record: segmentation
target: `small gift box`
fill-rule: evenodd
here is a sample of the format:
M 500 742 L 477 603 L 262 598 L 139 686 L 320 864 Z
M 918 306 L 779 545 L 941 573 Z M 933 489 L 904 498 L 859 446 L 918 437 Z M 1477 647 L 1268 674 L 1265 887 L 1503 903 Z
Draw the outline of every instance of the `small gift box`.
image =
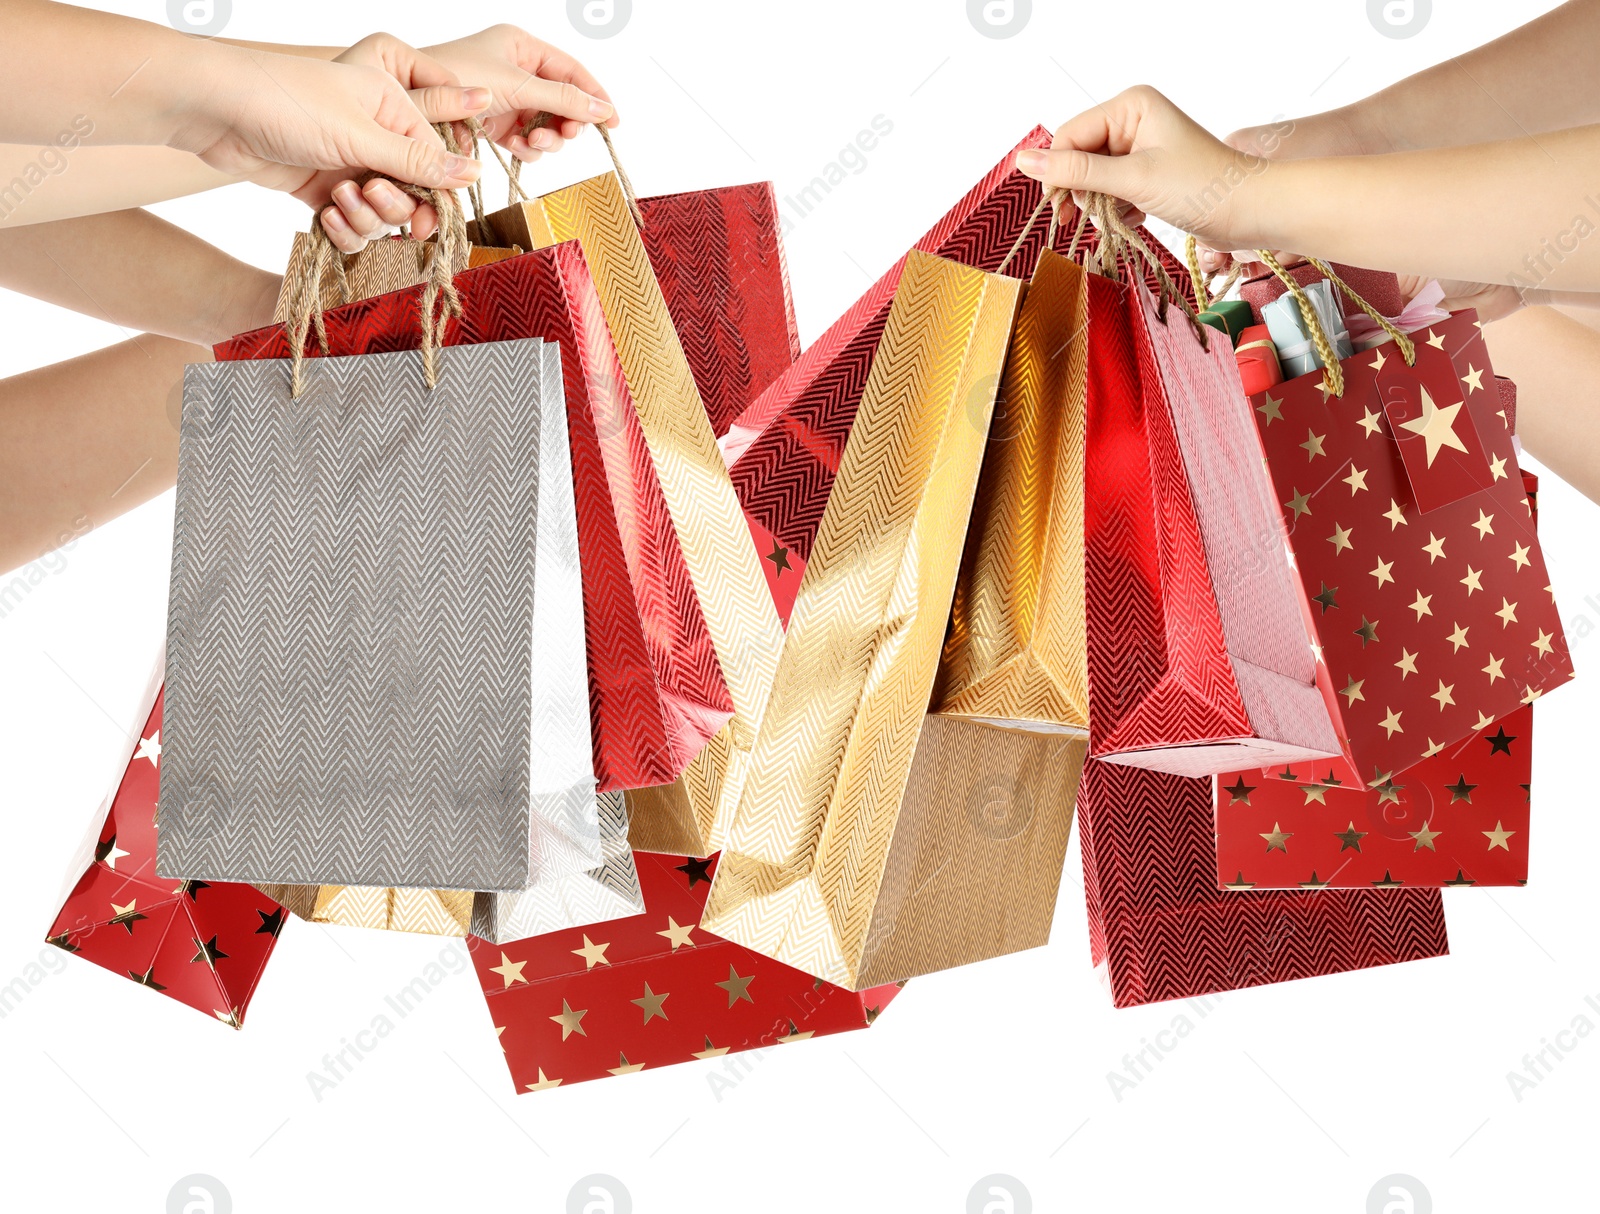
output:
M 1247 395 L 1255 395 L 1282 382 L 1283 374 L 1276 349 L 1266 325 L 1253 325 L 1240 332 L 1235 349 L 1235 357 L 1242 385 Z
M 1228 335 L 1231 341 L 1239 342 L 1244 331 L 1255 323 L 1253 310 L 1248 302 L 1241 299 L 1215 301 L 1197 315 L 1198 321 Z
M 1275 345 L 1284 376 L 1290 379 L 1324 366 L 1297 300 L 1286 295 L 1262 307 L 1263 320 Z M 1333 284 L 1325 279 L 1305 286 L 1304 292 L 1339 361 L 1352 356 L 1354 349 L 1335 295 Z

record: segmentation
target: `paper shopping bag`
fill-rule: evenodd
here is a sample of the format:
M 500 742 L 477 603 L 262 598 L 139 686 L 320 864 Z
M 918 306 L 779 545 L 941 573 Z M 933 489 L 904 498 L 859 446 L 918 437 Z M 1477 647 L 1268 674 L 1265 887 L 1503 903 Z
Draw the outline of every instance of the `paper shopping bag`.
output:
M 1341 776 L 1336 765 L 1288 767 L 1220 775 L 1215 783 L 1218 883 L 1266 887 L 1346 887 L 1520 885 L 1527 883 L 1531 810 L 1533 712 L 1531 699 L 1504 718 L 1476 722 L 1472 734 L 1437 749 L 1412 766 L 1368 781 Z M 1535 527 L 1537 478 L 1524 471 L 1522 481 Z
M 715 433 L 719 439 L 746 406 L 800 355 L 800 347 L 780 229 L 778 207 L 772 183 L 764 182 L 639 199 L 641 237 Z
M 586 698 L 579 660 L 555 661 L 548 648 L 581 650 L 581 616 L 571 548 L 549 542 L 552 523 L 571 533 L 571 517 L 540 519 L 540 481 L 567 467 L 567 451 L 540 439 L 565 416 L 558 349 L 538 340 L 436 350 L 431 365 L 411 352 L 309 360 L 300 399 L 290 397 L 291 368 L 282 360 L 214 363 L 190 368 L 181 436 L 167 658 L 168 760 L 164 767 L 159 855 L 162 875 L 281 883 L 512 889 L 600 864 L 592 769 L 586 747 L 550 748 L 549 718 L 581 714 Z
M 1082 740 L 999 730 L 951 718 L 925 718 L 999 375 L 1021 283 L 915 252 L 907 264 L 788 631 L 777 683 L 758 739 L 752 772 L 703 920 L 706 929 L 842 986 L 858 989 L 1040 942 L 1048 926 Z M 1044 789 L 1036 821 L 984 838 L 985 807 L 998 772 Z
M 304 232 L 295 234 L 280 294 L 271 320 L 278 324 L 290 319 L 296 295 L 307 275 L 316 274 L 316 296 L 324 310 L 424 283 L 437 244 L 397 236 L 373 241 L 356 254 L 342 254 Z M 492 264 L 516 254 L 517 250 L 474 245 L 456 254 L 455 271 Z
M 1088 295 L 1083 268 L 1048 248 L 1041 252 L 1018 313 L 978 487 L 934 697 L 934 712 L 1024 728 L 1086 730 L 1089 722 L 1083 517 L 1085 418 L 1088 360 Z
M 105 801 L 71 870 L 73 885 L 48 929 L 47 942 L 236 1028 L 241 1027 L 250 1001 L 273 950 L 284 919 L 284 909 L 259 891 L 245 884 L 160 879 L 156 873 L 156 814 L 159 771 L 163 761 L 163 705 L 158 667 L 146 692 L 140 714 L 142 729 L 133 737 L 125 770 Z
M 718 860 L 641 853 L 636 856 L 646 911 L 576 929 L 496 943 L 473 937 L 467 945 L 517 1093 L 542 1091 L 564 1085 L 697 1060 L 713 1065 L 706 1076 L 714 1090 L 737 1081 L 744 1068 L 721 1059 L 733 1053 L 869 1027 L 900 990 L 894 983 L 862 992 L 847 991 L 717 937 L 698 924 Z
M 608 173 L 493 214 L 487 218 L 499 241 L 536 249 L 574 239 L 581 246 L 645 436 L 734 707 L 733 717 L 691 764 L 678 784 L 629 797 L 630 826 L 635 848 L 706 855 L 720 847 L 746 777 L 751 747 L 770 691 L 783 636 L 695 381 L 618 177 Z
M 1324 371 L 1287 380 L 1250 400 L 1321 663 L 1324 696 L 1334 715 L 1346 759 L 1339 778 L 1372 787 L 1482 729 L 1572 677 L 1572 666 L 1486 346 L 1471 311 L 1421 328 L 1404 347 L 1392 340 L 1337 363 L 1342 396 Z
M 474 897 L 471 910 L 470 931 L 473 936 L 496 942 L 520 939 L 639 913 L 645 909 L 633 853 L 628 844 L 629 827 L 624 796 L 619 792 L 602 794 L 598 799 L 603 863 L 599 867 L 584 873 L 571 874 L 523 891 L 479 892 Z
M 602 792 L 673 782 L 730 717 L 732 706 L 662 489 L 580 247 L 570 242 L 456 276 L 463 315 L 448 327 L 445 344 L 475 344 L 535 336 L 561 345 L 583 588 L 594 771 Z M 416 318 L 419 288 L 336 308 L 323 316 L 330 350 L 336 356 L 415 348 L 422 341 Z M 287 357 L 291 349 L 280 325 L 234 338 L 216 349 L 218 359 Z
M 1518 886 L 1527 884 L 1534 710 L 1529 703 L 1372 787 L 1342 779 L 1328 768 L 1275 768 L 1218 776 L 1216 794 L 1217 884 L 1266 888 L 1349 888 Z
M 1221 337 L 1159 307 L 1141 281 L 1126 285 L 1094 276 L 1090 290 L 1088 430 L 1085 484 L 1091 754 L 1106 760 L 1196 777 L 1243 766 L 1332 756 L 1340 747 L 1317 683 L 1298 595 L 1286 561 L 1284 529 L 1276 515 L 1231 350 Z
M 1244 885 L 1216 888 L 1210 781 L 1089 759 L 1085 767 L 1078 813 L 1093 963 L 1103 970 L 1116 1006 L 1125 1007 L 1440 955 L 1448 951 L 1441 897 L 1436 889 L 1394 889 L 1265 891 Z

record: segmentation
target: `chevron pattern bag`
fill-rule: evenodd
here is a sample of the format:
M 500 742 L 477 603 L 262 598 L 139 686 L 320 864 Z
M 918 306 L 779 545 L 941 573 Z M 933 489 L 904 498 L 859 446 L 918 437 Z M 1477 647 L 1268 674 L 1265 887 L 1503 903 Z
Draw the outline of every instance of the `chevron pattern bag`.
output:
M 733 708 L 657 472 L 580 247 L 570 242 L 460 274 L 454 280 L 462 311 L 446 328 L 444 344 L 474 344 L 535 336 L 561 346 L 583 586 L 594 769 L 602 792 L 673 782 L 730 717 Z M 422 338 L 415 320 L 421 287 L 335 308 L 321 317 L 332 354 L 355 354 L 417 348 Z M 233 338 L 215 349 L 219 360 L 287 357 L 291 350 L 287 328 L 276 326 Z
M 586 704 L 575 530 L 571 510 L 556 518 L 566 452 L 559 350 L 538 340 L 472 348 L 311 360 L 304 372 L 273 360 L 192 367 L 186 384 L 168 640 L 169 761 L 164 772 L 159 853 L 163 874 L 282 883 L 512 889 L 601 864 L 591 755 L 552 730 Z
M 778 206 L 772 182 L 758 183 L 640 198 L 641 237 L 716 435 L 720 440 L 743 409 L 799 356 L 800 346 L 780 228 Z
M 641 214 L 620 169 L 489 215 L 496 241 L 538 250 L 570 239 L 581 245 L 645 437 L 733 705 L 733 716 L 674 784 L 628 794 L 630 828 L 636 849 L 707 856 L 721 846 L 748 772 L 751 747 L 769 695 L 782 641 L 782 630 L 693 375 L 640 236 Z
M 979 484 L 933 702 L 935 712 L 1028 729 L 1087 731 L 1089 720 L 1083 523 L 1085 416 L 1087 381 L 1087 292 L 1084 269 L 1048 247 L 1041 252 L 1019 310 Z
M 860 989 L 1042 942 L 1053 906 L 1083 741 L 1000 729 L 926 714 L 1020 282 L 914 251 L 907 263 L 791 620 L 775 690 L 756 747 L 755 763 L 702 921 L 706 929 L 838 985 Z
M 1286 545 L 1230 349 L 1190 319 L 1169 316 L 1166 303 L 1181 296 L 1165 283 L 1159 307 L 1141 281 L 1125 285 L 1093 273 L 1090 277 L 1090 358 L 1085 486 L 1091 753 L 1106 760 L 1191 776 L 1334 755 L 1340 746 L 1320 693 Z M 1143 252 L 1141 239 L 1123 227 L 1106 265 Z M 1097 202 L 1107 231 L 1121 226 L 1111 202 Z
M 1092 959 L 1107 978 L 1115 1006 L 1126 1007 L 1447 954 L 1448 946 L 1441 897 L 1438 889 L 1256 890 L 1244 885 L 1217 888 L 1210 779 L 1189 778 L 1090 759 L 1084 769 L 1078 811 Z

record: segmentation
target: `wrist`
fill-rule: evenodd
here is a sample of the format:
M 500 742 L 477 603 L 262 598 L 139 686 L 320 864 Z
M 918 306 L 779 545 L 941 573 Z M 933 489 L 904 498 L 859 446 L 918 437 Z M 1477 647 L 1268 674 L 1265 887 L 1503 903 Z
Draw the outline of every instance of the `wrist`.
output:
M 1380 92 L 1334 111 L 1344 129 L 1348 150 L 1340 154 L 1359 155 L 1385 154 L 1402 150 L 1389 133 Z
M 240 333 L 249 332 L 271 324 L 281 290 L 282 276 L 240 263 L 227 289 L 211 294 L 212 306 L 207 314 L 199 319 L 195 340 L 207 345 L 214 345 Z
M 168 105 L 165 144 L 190 153 L 200 153 L 217 141 L 233 124 L 240 92 L 259 87 L 261 81 L 251 51 L 212 40 L 184 38 L 185 48 L 178 70 L 183 86 Z

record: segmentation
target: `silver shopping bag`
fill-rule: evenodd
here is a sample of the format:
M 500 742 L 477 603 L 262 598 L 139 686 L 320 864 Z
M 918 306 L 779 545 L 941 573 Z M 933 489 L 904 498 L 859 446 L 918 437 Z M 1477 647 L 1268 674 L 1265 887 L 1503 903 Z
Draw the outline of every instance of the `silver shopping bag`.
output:
M 434 349 L 428 364 L 415 352 L 307 359 L 301 393 L 292 399 L 290 360 L 236 361 L 189 367 L 185 385 L 168 629 L 166 732 L 159 817 L 158 868 L 164 877 L 302 884 L 514 891 L 603 866 L 589 735 L 581 587 L 559 347 L 536 339 Z

